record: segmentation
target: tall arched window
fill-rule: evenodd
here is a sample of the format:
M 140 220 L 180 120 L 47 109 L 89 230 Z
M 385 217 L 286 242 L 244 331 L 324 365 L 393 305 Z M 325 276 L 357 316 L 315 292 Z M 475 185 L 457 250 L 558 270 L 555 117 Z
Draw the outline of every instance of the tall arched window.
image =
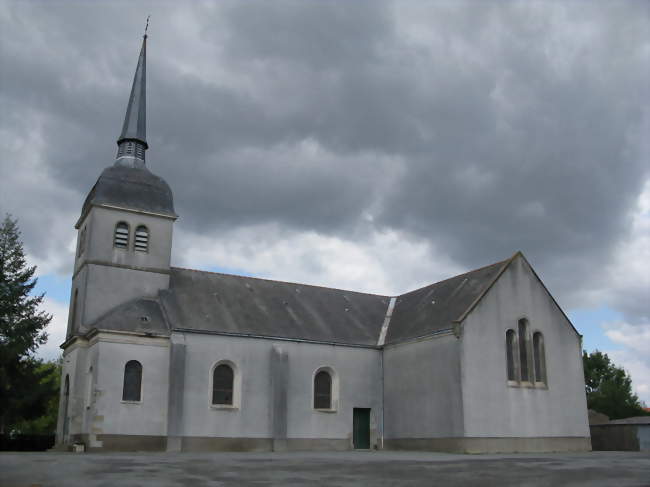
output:
M 129 244 L 129 225 L 125 222 L 118 222 L 115 228 L 114 239 L 114 246 L 117 248 L 127 249 Z
M 215 367 L 213 371 L 213 379 L 212 383 L 213 387 L 212 394 L 212 405 L 233 405 L 234 379 L 234 372 L 232 367 L 228 364 L 222 363 Z
M 134 249 L 137 251 L 144 252 L 148 252 L 149 231 L 146 226 L 141 225 L 136 228 L 135 234 Z
M 527 338 L 528 328 L 528 324 L 527 319 L 523 318 L 518 321 L 519 360 L 520 372 L 520 380 L 524 382 L 530 381 L 530 375 L 528 355 L 528 342 Z
M 137 360 L 131 360 L 126 363 L 124 371 L 124 380 L 122 401 L 130 401 L 137 402 L 141 401 L 142 370 L 142 366 Z
M 321 370 L 314 376 L 314 396 L 313 400 L 315 409 L 332 409 L 332 377 L 327 371 Z
M 507 381 L 517 381 L 515 363 L 516 349 L 515 330 L 509 329 L 506 333 L 506 347 L 507 369 Z
M 533 355 L 535 379 L 535 382 L 546 383 L 546 375 L 545 360 L 544 343 L 543 336 L 541 332 L 535 332 L 533 336 Z

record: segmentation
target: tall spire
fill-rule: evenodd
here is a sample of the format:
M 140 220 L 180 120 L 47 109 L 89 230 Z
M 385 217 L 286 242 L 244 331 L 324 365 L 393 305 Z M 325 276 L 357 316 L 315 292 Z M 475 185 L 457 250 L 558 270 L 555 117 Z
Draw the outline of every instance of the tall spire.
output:
M 121 134 L 117 141 L 118 149 L 116 160 L 116 164 L 134 167 L 143 167 L 145 160 L 145 150 L 149 148 L 146 139 L 146 47 L 148 23 L 149 19 L 147 17 L 147 24 L 143 38 L 142 45 L 135 73 Z

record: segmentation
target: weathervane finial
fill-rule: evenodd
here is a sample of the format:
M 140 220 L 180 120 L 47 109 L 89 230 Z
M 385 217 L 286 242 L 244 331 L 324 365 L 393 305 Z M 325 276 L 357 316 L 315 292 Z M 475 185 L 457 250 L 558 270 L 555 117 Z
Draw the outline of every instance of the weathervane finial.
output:
M 150 15 L 148 15 L 146 20 L 146 24 L 144 34 L 144 38 L 147 38 L 147 34 L 148 28 L 149 23 Z

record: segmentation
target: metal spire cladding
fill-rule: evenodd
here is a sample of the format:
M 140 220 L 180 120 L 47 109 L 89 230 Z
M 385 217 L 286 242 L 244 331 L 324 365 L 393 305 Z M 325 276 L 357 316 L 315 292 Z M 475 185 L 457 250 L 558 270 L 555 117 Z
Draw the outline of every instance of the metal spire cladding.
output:
M 144 34 L 140 53 L 134 77 L 121 134 L 117 141 L 118 149 L 116 160 L 116 164 L 134 167 L 143 167 L 145 160 L 145 150 L 149 148 L 146 139 L 146 48 L 148 21 L 147 17 L 147 27 Z

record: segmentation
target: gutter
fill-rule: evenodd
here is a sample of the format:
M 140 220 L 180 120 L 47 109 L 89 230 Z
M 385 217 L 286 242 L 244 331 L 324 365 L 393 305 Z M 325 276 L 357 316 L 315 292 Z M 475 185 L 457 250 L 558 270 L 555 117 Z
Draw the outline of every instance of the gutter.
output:
M 381 350 L 382 347 L 375 345 L 355 344 L 317 340 L 294 338 L 271 336 L 245 333 L 227 332 L 223 331 L 205 330 L 182 328 L 172 328 L 171 332 L 218 335 L 222 336 L 239 337 L 263 339 L 280 341 L 317 344 L 356 348 L 361 348 L 377 350 Z

